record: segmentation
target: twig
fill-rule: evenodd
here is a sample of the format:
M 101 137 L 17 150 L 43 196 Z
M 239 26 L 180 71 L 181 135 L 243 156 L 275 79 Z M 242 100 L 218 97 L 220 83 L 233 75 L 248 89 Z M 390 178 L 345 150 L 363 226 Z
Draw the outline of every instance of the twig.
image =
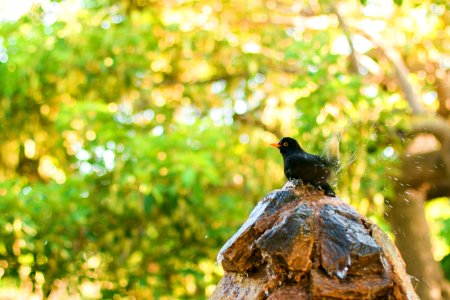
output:
M 334 12 L 338 19 L 339 24 L 342 29 L 342 30 L 351 50 L 350 56 L 354 70 L 355 71 L 360 74 L 361 74 L 360 69 L 361 64 L 360 64 L 358 59 L 357 56 L 351 36 L 351 33 L 344 19 L 338 9 L 334 4 L 331 4 L 332 11 Z
M 406 100 L 411 108 L 414 115 L 421 115 L 426 113 L 425 109 L 422 106 L 417 95 L 408 79 L 409 71 L 400 55 L 391 47 L 384 43 L 381 38 L 373 34 L 360 30 L 360 33 L 369 39 L 382 51 L 384 55 L 389 61 L 395 69 L 400 88 L 402 91 Z

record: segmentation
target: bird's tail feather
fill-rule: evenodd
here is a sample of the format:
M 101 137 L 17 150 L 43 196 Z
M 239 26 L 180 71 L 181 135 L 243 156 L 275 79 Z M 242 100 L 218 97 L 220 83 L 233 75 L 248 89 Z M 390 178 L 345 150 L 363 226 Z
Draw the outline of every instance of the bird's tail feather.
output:
M 328 168 L 334 173 L 338 172 L 340 169 L 341 164 L 340 163 L 339 159 L 336 157 L 327 155 L 323 155 L 319 157 L 321 158 L 321 159 L 326 166 Z

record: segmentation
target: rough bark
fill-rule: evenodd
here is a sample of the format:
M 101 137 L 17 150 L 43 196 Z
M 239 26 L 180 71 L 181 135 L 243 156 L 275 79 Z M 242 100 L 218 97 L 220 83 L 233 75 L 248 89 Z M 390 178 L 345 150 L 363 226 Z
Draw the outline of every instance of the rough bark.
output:
M 282 190 L 273 191 L 257 204 L 248 219 L 231 239 L 222 248 L 217 259 L 226 272 L 210 299 L 418 299 L 411 284 L 409 276 L 405 273 L 405 265 L 394 245 L 380 229 L 338 198 L 325 196 L 322 191 L 315 190 L 289 181 Z
M 423 213 L 426 192 L 415 189 L 406 189 L 398 194 L 404 195 L 405 199 L 397 199 L 396 204 L 390 212 L 390 221 L 393 226 L 394 230 L 402 230 L 394 232 L 397 238 L 396 243 L 405 260 L 409 262 L 407 266 L 408 273 L 415 277 L 417 293 L 420 295 L 421 299 L 446 299 L 442 290 L 442 285 L 444 280 L 442 272 L 437 272 L 433 266 L 436 263 L 433 258 L 432 247 L 429 237 L 429 231 L 427 222 Z

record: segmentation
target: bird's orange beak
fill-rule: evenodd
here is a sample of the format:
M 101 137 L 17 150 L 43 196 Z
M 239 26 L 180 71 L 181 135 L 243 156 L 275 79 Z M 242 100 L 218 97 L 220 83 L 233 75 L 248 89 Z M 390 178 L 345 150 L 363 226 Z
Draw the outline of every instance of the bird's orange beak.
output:
M 281 147 L 281 144 L 277 143 L 271 143 L 270 145 L 274 147 L 279 148 Z

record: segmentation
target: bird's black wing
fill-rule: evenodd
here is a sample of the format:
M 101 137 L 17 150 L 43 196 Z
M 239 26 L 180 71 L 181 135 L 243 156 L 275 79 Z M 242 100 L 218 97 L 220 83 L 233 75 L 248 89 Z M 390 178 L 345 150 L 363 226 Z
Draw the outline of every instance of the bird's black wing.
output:
M 287 177 L 298 178 L 310 182 L 322 181 L 329 177 L 329 169 L 319 156 L 318 156 L 304 152 L 305 153 L 296 153 L 292 155 L 287 156 L 284 161 L 285 167 L 285 172 Z

